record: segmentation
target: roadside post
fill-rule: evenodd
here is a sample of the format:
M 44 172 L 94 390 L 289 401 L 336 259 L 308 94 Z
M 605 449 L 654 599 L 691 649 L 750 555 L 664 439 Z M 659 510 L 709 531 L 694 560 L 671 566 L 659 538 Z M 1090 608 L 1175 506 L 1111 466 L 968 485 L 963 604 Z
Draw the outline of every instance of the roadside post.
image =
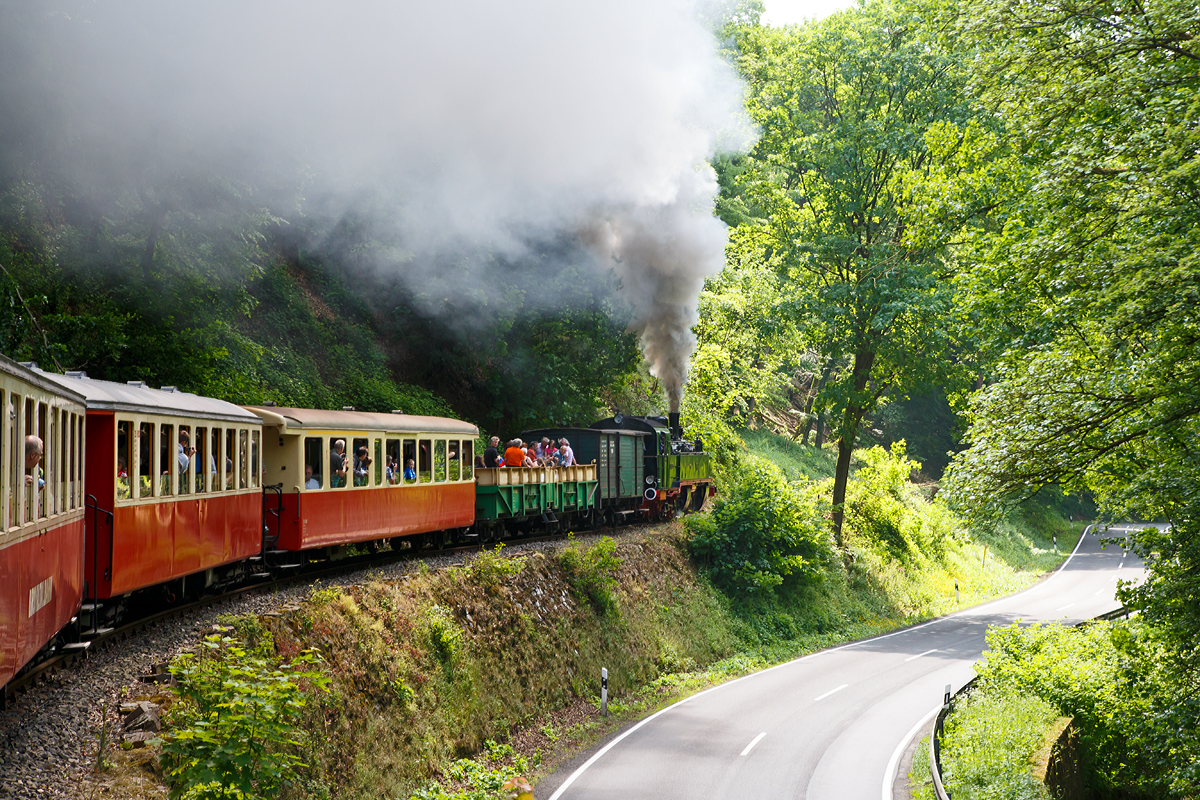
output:
M 607 699 L 607 679 L 608 677 L 606 668 L 602 668 L 601 673 L 601 696 L 602 716 L 608 716 Z
M 958 578 L 954 578 L 954 585 L 956 600 L 956 604 L 960 604 L 959 585 Z

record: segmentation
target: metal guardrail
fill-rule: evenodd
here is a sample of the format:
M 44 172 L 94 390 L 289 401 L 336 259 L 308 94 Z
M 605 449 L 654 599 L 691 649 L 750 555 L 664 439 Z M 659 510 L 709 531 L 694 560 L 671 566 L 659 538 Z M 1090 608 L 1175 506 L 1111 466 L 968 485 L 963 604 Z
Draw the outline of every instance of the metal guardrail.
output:
M 951 800 L 951 793 L 944 787 L 940 757 L 940 737 L 943 731 L 945 719 L 953 709 L 956 701 L 975 687 L 978 677 L 973 677 L 952 695 L 950 690 L 951 686 L 947 685 L 942 706 L 935 718 L 930 736 L 929 752 L 930 770 L 935 794 L 938 800 Z M 1106 621 L 1129 617 L 1130 613 L 1129 609 L 1123 607 L 1077 623 L 1073 627 L 1082 627 L 1097 621 Z

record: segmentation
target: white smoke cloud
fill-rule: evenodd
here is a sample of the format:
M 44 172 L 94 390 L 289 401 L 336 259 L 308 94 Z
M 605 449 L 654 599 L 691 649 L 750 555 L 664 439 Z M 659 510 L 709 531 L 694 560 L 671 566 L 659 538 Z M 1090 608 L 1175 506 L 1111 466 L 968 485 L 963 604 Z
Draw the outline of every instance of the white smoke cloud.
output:
M 647 357 L 677 399 L 684 379 L 700 284 L 723 264 L 724 226 L 712 216 L 717 181 L 705 162 L 716 150 L 743 147 L 748 138 L 738 79 L 720 57 L 702 0 L 606 0 L 602 2 L 446 0 L 427 2 L 276 0 L 83 0 L 2 4 L 0 48 L 7 48 L 6 68 L 21 64 L 21 90 L 6 94 L 0 112 L 20 113 L 29 131 L 45 125 L 71 131 L 76 172 L 107 181 L 124 170 L 167 171 L 173 161 L 210 161 L 257 172 L 306 168 L 309 197 L 344 198 L 370 193 L 396 201 L 390 220 L 410 253 L 435 254 L 466 244 L 519 255 L 529 236 L 572 232 L 594 248 L 602 268 L 614 267 L 634 308 Z M 380 267 L 403 270 L 414 283 L 426 279 L 410 257 Z

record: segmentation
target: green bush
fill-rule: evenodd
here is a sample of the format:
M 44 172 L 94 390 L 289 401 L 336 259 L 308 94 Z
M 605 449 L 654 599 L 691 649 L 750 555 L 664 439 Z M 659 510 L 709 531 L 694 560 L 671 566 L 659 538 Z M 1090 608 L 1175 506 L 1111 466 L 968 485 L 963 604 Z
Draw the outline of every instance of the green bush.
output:
M 771 594 L 787 580 L 797 584 L 816 582 L 829 553 L 828 530 L 814 495 L 799 493 L 786 479 L 778 467 L 760 458 L 750 457 L 735 475 L 731 487 L 714 501 L 711 514 L 688 517 L 685 523 L 691 534 L 690 547 L 692 556 L 707 572 L 716 585 L 736 596 Z
M 589 548 L 580 547 L 571 537 L 569 545 L 560 551 L 557 557 L 575 593 L 589 602 L 601 614 L 615 613 L 617 609 L 615 599 L 612 593 L 617 584 L 616 575 L 622 563 L 615 553 L 616 543 L 612 538 L 605 536 Z
M 1132 798 L 1196 797 L 1200 791 L 1200 703 L 1194 679 L 1177 673 L 1154 627 L 1134 621 L 1114 623 L 1094 623 L 1079 629 L 1054 625 L 1008 626 L 988 631 L 989 650 L 977 668 L 983 689 L 1037 695 L 1064 714 L 1073 716 L 1081 731 L 1085 775 L 1095 791 Z
M 941 745 L 942 777 L 947 790 L 958 800 L 1050 800 L 1045 786 L 1034 778 L 1031 769 L 1032 758 L 1043 743 L 1046 732 L 1059 715 L 1055 706 L 1035 696 L 1005 693 L 994 691 L 974 691 L 958 703 L 947 719 Z
M 261 647 L 250 650 L 237 638 L 212 635 L 202 642 L 199 654 L 182 653 L 172 661 L 171 670 L 176 679 L 178 700 L 171 710 L 172 730 L 163 737 L 163 754 L 173 797 L 191 800 L 224 800 L 235 797 L 250 800 L 276 796 L 282 787 L 293 782 L 302 763 L 295 751 L 301 747 L 297 725 L 306 702 L 305 686 L 327 689 L 329 679 L 315 668 L 319 658 L 312 652 L 303 653 L 288 663 L 282 663 L 269 647 L 269 636 Z

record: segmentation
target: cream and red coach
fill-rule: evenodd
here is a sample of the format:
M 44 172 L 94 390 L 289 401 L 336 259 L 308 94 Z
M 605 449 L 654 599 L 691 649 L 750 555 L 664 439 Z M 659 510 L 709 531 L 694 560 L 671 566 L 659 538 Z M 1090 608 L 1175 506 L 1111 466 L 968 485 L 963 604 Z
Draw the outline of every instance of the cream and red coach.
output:
M 402 537 L 423 536 L 413 542 L 442 544 L 445 531 L 469 527 L 474 522 L 475 498 L 473 455 L 478 429 L 469 423 L 447 418 L 381 413 L 302 409 L 266 406 L 246 408 L 262 418 L 264 433 L 264 484 L 281 484 L 282 504 L 277 523 L 268 516 L 265 523 L 276 538 L 275 550 L 301 551 Z M 336 442 L 342 440 L 347 467 L 343 478 L 334 474 Z M 355 455 L 361 447 L 366 447 L 371 463 L 355 476 Z M 307 488 L 306 467 L 312 468 L 312 488 Z M 399 468 L 389 478 L 388 461 L 394 461 Z M 405 478 L 404 466 L 412 461 L 412 477 Z
M 0 519 L 3 523 L 0 539 L 0 687 L 5 684 L 64 628 L 79 610 L 83 593 L 85 540 L 84 519 L 84 397 L 73 391 L 64 389 L 43 374 L 0 356 L 0 479 Z M 43 441 L 43 458 L 37 466 L 26 468 L 25 437 L 36 436 Z
M 259 555 L 262 548 L 261 425 L 257 417 L 238 406 L 222 401 L 177 391 L 173 387 L 149 388 L 142 381 L 125 384 L 89 379 L 82 373 L 45 376 L 87 399 L 87 459 L 85 478 L 86 493 L 96 496 L 98 507 L 113 510 L 113 525 L 89 527 L 84 574 L 92 588 L 88 596 L 101 601 L 126 595 L 147 587 L 161 585 L 167 601 L 239 581 L 249 572 L 248 558 Z M 180 432 L 186 432 L 194 454 L 181 464 Z M 106 612 L 112 614 L 119 603 L 105 603 Z

